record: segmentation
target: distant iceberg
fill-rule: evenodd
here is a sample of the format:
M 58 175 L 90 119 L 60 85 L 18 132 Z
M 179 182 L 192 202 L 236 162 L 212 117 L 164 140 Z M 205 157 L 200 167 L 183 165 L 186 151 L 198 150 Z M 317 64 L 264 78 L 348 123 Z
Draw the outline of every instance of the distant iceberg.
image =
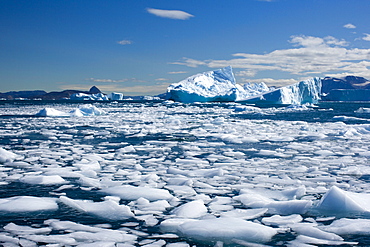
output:
M 310 103 L 314 104 L 318 102 L 321 98 L 321 88 L 322 86 L 321 79 L 316 77 L 296 83 L 291 85 L 276 89 L 276 90 L 244 100 L 248 102 L 259 103 L 284 104 L 292 104 L 297 105 Z
M 175 101 L 187 103 L 198 102 L 237 102 L 256 103 L 279 104 L 291 104 L 295 105 L 308 104 L 315 104 L 321 101 L 370 101 L 370 81 L 362 77 L 348 76 L 341 78 L 335 78 L 329 77 L 321 78 L 315 77 L 290 85 L 276 89 L 270 88 L 264 83 L 248 83 L 243 86 L 236 83 L 231 66 L 224 68 L 194 75 L 182 81 L 170 85 L 167 89 L 167 98 Z
M 167 98 L 172 100 L 186 103 L 197 102 L 213 102 L 217 101 L 228 102 L 232 102 L 256 95 L 260 94 L 269 90 L 265 83 L 253 84 L 248 84 L 244 87 L 236 83 L 231 66 L 213 71 L 210 71 L 194 75 L 182 81 L 170 85 L 167 90 Z

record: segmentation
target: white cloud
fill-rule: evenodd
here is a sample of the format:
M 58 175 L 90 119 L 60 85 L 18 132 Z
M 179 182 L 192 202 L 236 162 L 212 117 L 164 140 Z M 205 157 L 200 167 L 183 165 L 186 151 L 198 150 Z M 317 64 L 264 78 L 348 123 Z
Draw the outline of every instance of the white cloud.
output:
M 133 43 L 131 40 L 123 40 L 116 42 L 121 45 L 129 45 Z
M 240 71 L 236 73 L 235 72 L 235 76 L 243 77 L 244 76 L 250 77 L 254 77 L 256 73 L 256 71 L 252 70 L 242 70 L 244 71 Z
M 350 49 L 343 47 L 349 44 L 344 40 L 339 40 L 330 36 L 324 38 L 309 36 L 303 36 L 292 36 L 290 41 L 296 48 L 277 50 L 264 54 L 238 53 L 232 55 L 236 58 L 225 60 L 207 60 L 201 61 L 189 58 L 184 58 L 182 62 L 174 63 L 184 65 L 191 67 L 204 66 L 211 68 L 219 68 L 231 65 L 232 67 L 256 72 L 267 71 L 275 71 L 286 72 L 292 75 L 309 76 L 323 76 L 330 73 L 348 73 L 365 75 L 370 74 L 370 49 L 364 49 L 354 48 Z M 370 34 L 365 37 L 370 40 Z
M 365 35 L 362 39 L 366 41 L 370 41 L 370 34 L 365 33 L 364 35 Z
M 166 78 L 159 78 L 155 79 L 155 81 L 168 81 L 168 79 Z
M 139 80 L 135 78 L 128 78 L 116 80 L 112 79 L 103 79 L 91 78 L 87 78 L 89 79 L 85 79 L 88 81 L 100 83 L 115 83 L 132 82 L 144 82 L 146 81 Z
M 189 73 L 186 71 L 171 71 L 173 72 L 168 72 L 168 74 L 180 74 Z
M 350 29 L 355 29 L 356 27 L 356 26 L 350 23 L 347 24 L 342 27 Z
M 147 8 L 147 12 L 157 16 L 159 17 L 166 18 L 183 20 L 190 19 L 188 18 L 194 17 L 194 16 L 186 12 L 178 10 L 164 10 L 151 8 Z

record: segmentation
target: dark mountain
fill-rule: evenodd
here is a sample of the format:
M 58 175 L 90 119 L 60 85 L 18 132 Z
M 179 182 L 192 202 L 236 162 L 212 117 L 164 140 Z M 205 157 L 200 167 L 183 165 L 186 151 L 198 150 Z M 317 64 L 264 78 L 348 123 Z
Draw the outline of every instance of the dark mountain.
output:
M 370 81 L 362 77 L 352 76 L 348 76 L 341 78 L 325 77 L 322 81 L 322 88 L 321 92 L 325 94 L 329 93 L 331 90 L 346 89 L 370 89 Z
M 32 99 L 52 100 L 69 99 L 72 94 L 78 93 L 93 94 L 102 93 L 96 86 L 92 86 L 89 91 L 71 90 L 66 90 L 59 92 L 51 92 L 47 93 L 47 92 L 41 90 L 31 91 L 13 91 L 5 93 L 0 93 L 0 98 L 11 100 L 19 98 Z
M 36 90 L 34 91 L 12 91 L 4 93 L 0 93 L 0 98 L 2 98 L 10 100 L 20 98 L 26 98 L 28 99 L 33 98 L 37 98 L 48 93 L 42 90 Z
M 96 86 L 94 86 L 90 88 L 89 93 L 91 94 L 95 94 L 102 93 Z

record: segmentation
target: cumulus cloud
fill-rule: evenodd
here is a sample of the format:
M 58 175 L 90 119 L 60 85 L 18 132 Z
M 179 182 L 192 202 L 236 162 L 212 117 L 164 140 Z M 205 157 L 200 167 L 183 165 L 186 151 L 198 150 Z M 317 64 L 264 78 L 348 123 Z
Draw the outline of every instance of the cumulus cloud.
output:
M 356 26 L 350 23 L 347 24 L 342 27 L 350 29 L 355 29 L 356 27 Z
M 363 49 L 355 48 L 349 49 L 345 47 L 349 44 L 344 40 L 339 40 L 330 36 L 324 38 L 300 35 L 301 36 L 292 36 L 289 41 L 296 48 L 277 50 L 264 54 L 238 53 L 231 55 L 236 58 L 225 60 L 197 60 L 190 58 L 183 58 L 183 61 L 173 63 L 183 65 L 190 67 L 205 66 L 212 68 L 218 68 L 231 65 L 234 68 L 244 69 L 247 72 L 240 72 L 247 76 L 253 76 L 252 72 L 271 71 L 276 71 L 287 72 L 292 75 L 307 76 L 322 76 L 331 73 L 350 73 L 366 77 L 370 77 L 370 49 Z M 364 38 L 370 38 L 368 35 Z
M 129 45 L 133 43 L 131 40 L 123 40 L 116 42 L 121 45 Z
M 147 12 L 159 17 L 166 18 L 184 20 L 186 20 L 194 16 L 186 12 L 178 10 L 164 10 L 151 8 L 147 8 Z

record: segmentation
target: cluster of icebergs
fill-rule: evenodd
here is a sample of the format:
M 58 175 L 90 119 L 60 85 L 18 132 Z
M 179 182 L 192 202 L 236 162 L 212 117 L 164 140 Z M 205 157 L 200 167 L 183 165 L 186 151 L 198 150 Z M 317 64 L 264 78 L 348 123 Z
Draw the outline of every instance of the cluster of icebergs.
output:
M 370 101 L 370 89 L 360 89 L 352 90 L 353 86 L 364 85 L 360 88 L 367 87 L 368 83 L 363 83 L 364 78 L 350 77 L 351 81 L 340 80 L 333 78 L 321 78 L 315 77 L 294 84 L 279 88 L 269 88 L 264 82 L 258 83 L 248 83 L 242 86 L 236 83 L 231 66 L 229 66 L 218 70 L 201 73 L 169 86 L 167 90 L 167 98 L 171 99 L 175 101 L 190 103 L 191 102 L 211 102 L 215 101 L 259 103 L 296 105 L 317 103 L 323 98 L 330 101 Z M 362 82 L 362 84 L 355 84 L 356 80 Z
M 107 95 L 102 93 L 92 94 L 80 93 L 72 94 L 70 97 L 71 100 L 80 100 L 99 101 L 105 101 L 114 100 L 112 101 L 119 100 L 123 100 L 124 96 L 122 93 L 113 92 Z

